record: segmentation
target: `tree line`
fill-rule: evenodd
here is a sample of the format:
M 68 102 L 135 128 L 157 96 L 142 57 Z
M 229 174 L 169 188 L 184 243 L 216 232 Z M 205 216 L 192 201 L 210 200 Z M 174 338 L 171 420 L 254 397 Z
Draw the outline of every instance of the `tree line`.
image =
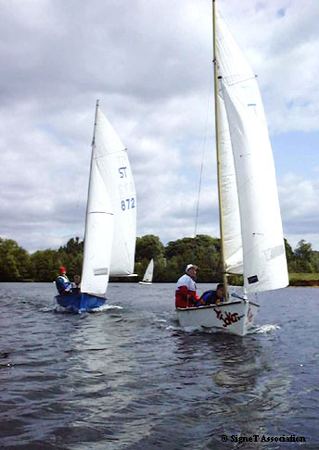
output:
M 169 242 L 164 246 L 157 235 L 145 235 L 136 239 L 135 272 L 139 275 L 134 280 L 130 277 L 129 281 L 137 281 L 142 278 L 150 259 L 154 259 L 155 265 L 153 282 L 175 282 L 184 271 L 186 265 L 190 262 L 199 266 L 198 282 L 218 282 L 222 280 L 220 253 L 220 239 L 205 235 L 198 235 L 194 238 L 187 237 Z M 31 254 L 21 247 L 14 240 L 0 238 L 0 282 L 9 281 L 25 281 L 48 282 L 53 281 L 57 276 L 59 267 L 62 265 L 67 267 L 68 276 L 72 279 L 75 274 L 81 274 L 83 255 L 83 241 L 76 237 L 71 239 L 63 246 L 56 250 L 50 249 L 37 251 Z M 285 242 L 289 273 L 319 273 L 319 252 L 312 249 L 312 245 L 304 240 L 300 241 L 294 251 L 286 239 Z M 242 282 L 241 276 L 231 276 L 229 281 L 233 284 L 238 284 Z

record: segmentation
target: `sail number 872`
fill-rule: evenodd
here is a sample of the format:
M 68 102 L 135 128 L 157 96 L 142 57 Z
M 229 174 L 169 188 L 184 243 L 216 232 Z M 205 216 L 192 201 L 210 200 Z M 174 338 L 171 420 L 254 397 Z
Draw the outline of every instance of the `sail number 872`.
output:
M 126 210 L 135 208 L 135 198 L 132 197 L 121 201 L 121 208 L 124 212 Z

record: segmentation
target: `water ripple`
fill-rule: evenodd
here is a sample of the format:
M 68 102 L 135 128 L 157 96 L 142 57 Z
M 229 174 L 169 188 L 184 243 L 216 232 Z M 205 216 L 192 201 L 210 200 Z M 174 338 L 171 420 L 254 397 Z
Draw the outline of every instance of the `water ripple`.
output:
M 318 448 L 318 399 L 317 366 L 319 351 L 317 346 L 318 334 L 315 316 L 306 315 L 307 327 L 303 326 L 302 317 L 305 301 L 310 309 L 317 307 L 314 290 L 287 290 L 262 297 L 259 321 L 253 333 L 242 339 L 206 330 L 183 330 L 176 322 L 172 299 L 172 285 L 149 286 L 147 290 L 135 285 L 110 285 L 111 307 L 93 315 L 54 314 L 52 299 L 54 292 L 52 284 L 7 284 L 0 286 L 1 326 L 0 348 L 1 420 L 0 437 L 2 448 L 9 449 L 101 450 L 214 449 L 234 448 L 277 449 L 277 444 L 221 442 L 221 435 L 247 436 L 255 434 L 274 436 L 295 434 L 307 437 L 307 448 Z M 297 448 L 286 443 L 284 449 Z

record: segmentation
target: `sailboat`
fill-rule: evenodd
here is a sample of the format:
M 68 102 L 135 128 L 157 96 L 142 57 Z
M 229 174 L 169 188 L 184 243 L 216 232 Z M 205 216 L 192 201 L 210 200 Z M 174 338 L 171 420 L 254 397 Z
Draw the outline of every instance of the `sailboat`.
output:
M 58 304 L 67 310 L 73 312 L 95 311 L 105 304 L 108 284 L 110 276 L 122 277 L 133 275 L 136 235 L 136 192 L 127 152 L 119 137 L 100 109 L 98 100 L 96 106 L 87 202 L 84 241 L 84 251 L 80 293 L 72 293 L 68 295 L 59 295 L 55 297 Z
M 147 267 L 142 281 L 138 282 L 141 284 L 152 284 L 154 267 L 154 263 L 153 259 L 151 259 Z
M 285 249 L 272 151 L 262 102 L 256 77 L 217 9 L 216 0 L 213 0 L 213 27 L 215 126 L 221 252 L 225 293 L 225 302 L 218 305 L 206 306 L 183 309 L 177 308 L 178 320 L 183 327 L 194 326 L 203 326 L 242 336 L 246 334 L 253 326 L 259 305 L 251 300 L 255 293 L 273 290 L 285 287 L 289 284 Z M 227 276 L 231 274 L 242 274 L 244 281 L 241 293 L 229 286 Z

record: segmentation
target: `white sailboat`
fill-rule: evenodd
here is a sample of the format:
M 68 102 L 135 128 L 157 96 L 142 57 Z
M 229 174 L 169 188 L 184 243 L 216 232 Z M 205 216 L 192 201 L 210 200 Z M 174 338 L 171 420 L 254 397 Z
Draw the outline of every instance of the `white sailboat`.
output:
M 213 22 L 215 101 L 215 123 L 220 227 L 226 301 L 219 305 L 183 309 L 177 308 L 177 314 L 181 326 L 199 326 L 209 327 L 239 335 L 245 335 L 252 325 L 259 306 L 250 300 L 251 294 L 286 287 L 289 283 L 282 226 L 273 158 L 264 111 L 256 77 L 217 10 L 216 0 L 213 0 Z M 227 283 L 227 274 L 243 274 L 244 282 L 242 295 L 231 294 L 231 289 Z
M 142 281 L 138 282 L 141 284 L 152 284 L 154 267 L 154 263 L 153 259 L 151 259 L 147 267 Z
M 80 294 L 60 295 L 56 297 L 58 304 L 71 311 L 78 312 L 95 310 L 105 303 L 108 284 L 110 276 L 129 276 L 133 274 L 136 236 L 136 195 L 134 182 L 126 149 L 117 134 L 100 109 L 97 100 L 93 139 L 86 216 L 83 264 L 81 282 L 81 290 Z

